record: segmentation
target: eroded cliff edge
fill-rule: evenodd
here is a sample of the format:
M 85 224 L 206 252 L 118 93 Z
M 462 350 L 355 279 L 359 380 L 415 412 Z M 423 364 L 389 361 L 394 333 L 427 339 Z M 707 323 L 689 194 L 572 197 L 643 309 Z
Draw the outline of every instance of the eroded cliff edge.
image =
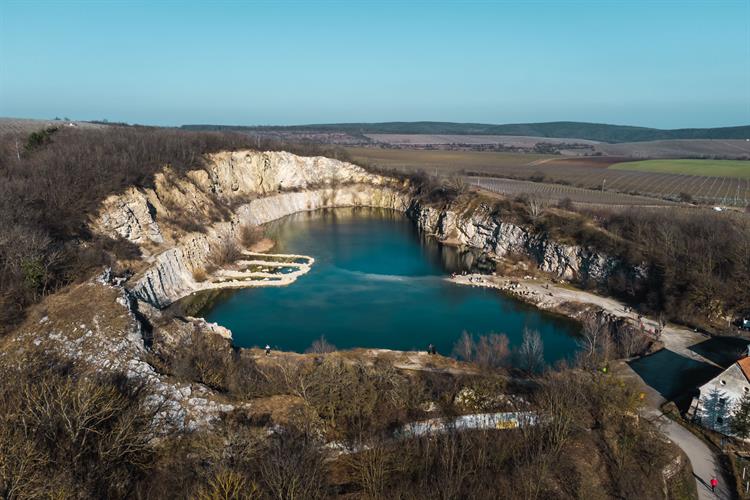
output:
M 410 180 L 375 174 L 353 164 L 321 157 L 300 157 L 284 152 L 237 151 L 210 155 L 205 169 L 192 171 L 183 176 L 176 176 L 168 167 L 156 177 L 154 188 L 142 189 L 133 187 L 123 194 L 107 198 L 92 225 L 96 231 L 126 239 L 139 247 L 143 258 L 128 263 L 136 272 L 126 285 L 136 298 L 157 307 L 163 307 L 201 288 L 194 278 L 194 271 L 205 267 L 211 248 L 225 239 L 237 239 L 239 231 L 244 225 L 260 225 L 297 212 L 336 207 L 371 207 L 391 209 L 404 212 L 413 219 L 420 230 L 450 244 L 464 245 L 482 250 L 493 257 L 524 256 L 536 262 L 542 270 L 560 278 L 601 283 L 622 265 L 618 260 L 588 249 L 555 241 L 517 221 L 507 219 L 495 213 L 489 203 L 466 203 L 461 200 L 427 202 L 420 196 L 419 187 Z
M 157 307 L 163 307 L 201 287 L 194 278 L 194 271 L 205 267 L 212 247 L 227 239 L 238 239 L 240 229 L 245 225 L 257 226 L 297 212 L 336 207 L 375 207 L 406 211 L 410 202 L 408 183 L 392 178 L 372 174 L 352 164 L 320 157 L 299 157 L 288 153 L 240 151 L 213 155 L 207 159 L 207 169 L 192 171 L 182 177 L 175 177 L 168 168 L 157 176 L 154 188 L 146 189 L 131 188 L 124 194 L 107 199 L 92 226 L 108 236 L 120 236 L 139 246 L 144 257 L 141 261 L 130 263 L 136 272 L 127 285 L 135 297 Z

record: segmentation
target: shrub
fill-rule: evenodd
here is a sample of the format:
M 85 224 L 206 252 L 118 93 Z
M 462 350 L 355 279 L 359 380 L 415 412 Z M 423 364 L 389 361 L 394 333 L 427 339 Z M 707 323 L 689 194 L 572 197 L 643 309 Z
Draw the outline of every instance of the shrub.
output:
M 227 236 L 212 245 L 207 259 L 210 265 L 216 268 L 220 268 L 232 263 L 239 259 L 242 255 L 239 247 L 234 239 Z
M 570 197 L 566 197 L 558 201 L 557 206 L 558 208 L 569 211 L 574 211 L 575 207 Z
M 691 205 L 694 201 L 693 197 L 690 193 L 682 192 L 678 195 L 679 200 L 686 203 L 691 203 Z
M 192 274 L 193 279 L 197 282 L 203 282 L 207 280 L 208 278 L 208 274 L 206 270 L 201 268 L 197 268 L 193 269 Z
M 246 224 L 241 226 L 239 231 L 241 244 L 247 248 L 248 248 L 262 240 L 263 236 L 263 230 L 259 227 L 254 225 Z
M 77 496 L 95 498 L 122 498 L 127 496 L 157 460 L 156 450 L 151 443 L 157 436 L 157 427 L 164 433 L 168 428 L 158 424 L 166 422 L 158 416 L 161 409 L 151 398 L 148 387 L 130 382 L 120 375 L 106 376 L 96 373 L 81 373 L 72 371 L 70 366 L 43 352 L 34 352 L 16 364 L 11 362 L 1 367 L 0 407 L 0 494 L 7 498 Z
M 325 336 L 321 336 L 320 338 L 314 341 L 311 345 L 305 352 L 308 353 L 319 353 L 317 354 L 336 352 L 336 346 L 330 343 L 326 340 Z

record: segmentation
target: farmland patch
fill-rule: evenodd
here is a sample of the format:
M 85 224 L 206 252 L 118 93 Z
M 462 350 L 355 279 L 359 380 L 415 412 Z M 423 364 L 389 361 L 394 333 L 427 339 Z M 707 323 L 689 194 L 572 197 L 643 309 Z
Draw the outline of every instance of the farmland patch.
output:
M 666 159 L 662 160 L 653 160 L 635 161 L 623 163 L 617 163 L 607 168 L 614 170 L 622 170 L 646 172 L 677 174 L 697 176 L 722 177 L 728 177 L 750 179 L 750 161 L 736 160 L 714 160 L 692 159 Z

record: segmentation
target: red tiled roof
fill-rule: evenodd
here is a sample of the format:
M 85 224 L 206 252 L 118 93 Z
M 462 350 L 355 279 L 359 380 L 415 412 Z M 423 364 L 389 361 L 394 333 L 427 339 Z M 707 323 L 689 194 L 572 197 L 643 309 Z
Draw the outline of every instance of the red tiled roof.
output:
M 747 356 L 737 361 L 737 363 L 743 373 L 748 380 L 750 381 L 750 356 Z

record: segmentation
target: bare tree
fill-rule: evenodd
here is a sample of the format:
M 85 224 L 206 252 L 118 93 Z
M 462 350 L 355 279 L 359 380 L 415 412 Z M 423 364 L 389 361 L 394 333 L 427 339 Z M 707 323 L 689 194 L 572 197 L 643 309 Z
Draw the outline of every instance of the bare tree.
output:
M 272 437 L 268 450 L 259 465 L 261 474 L 261 479 L 274 498 L 293 499 L 316 499 L 325 497 L 325 478 L 326 472 L 319 446 L 310 440 L 309 436 L 283 433 Z
M 538 331 L 525 328 L 523 334 L 523 338 L 522 343 L 517 352 L 517 355 L 521 368 L 530 373 L 535 373 L 542 367 L 544 362 L 543 353 L 543 342 Z
M 622 322 L 614 331 L 616 342 L 620 356 L 627 358 L 643 353 L 648 346 L 649 340 L 645 334 L 633 325 L 627 322 Z
M 462 176 L 456 174 L 450 176 L 446 182 L 447 186 L 451 189 L 458 195 L 463 194 L 467 192 L 469 187 L 468 184 Z
M 345 458 L 344 462 L 350 470 L 356 482 L 364 491 L 369 499 L 380 499 L 385 497 L 387 482 L 388 478 L 398 469 L 397 465 L 393 460 L 393 455 L 383 442 L 379 440 L 371 440 L 366 443 L 362 452 L 354 453 Z
M 479 364 L 485 367 L 492 368 L 498 368 L 506 364 L 510 354 L 509 344 L 509 340 L 507 336 L 503 334 L 498 334 L 493 333 L 480 336 L 478 342 L 475 347 L 475 351 L 474 360 Z
M 581 419 L 582 408 L 585 404 L 584 388 L 574 376 L 572 372 L 554 373 L 547 380 L 539 394 L 538 399 L 542 412 L 548 417 L 543 426 L 551 451 L 555 454 L 561 452 L 563 448 L 570 438 L 574 429 Z
M 320 338 L 315 340 L 311 345 L 305 352 L 308 353 L 314 353 L 319 354 L 335 352 L 337 347 L 327 341 L 323 334 Z
M 259 242 L 263 237 L 263 230 L 259 227 L 255 225 L 248 224 L 244 224 L 240 227 L 239 236 L 243 246 L 247 248 L 252 247 L 254 244 Z
M 547 205 L 547 201 L 542 198 L 539 195 L 534 194 L 526 196 L 526 207 L 527 213 L 529 217 L 533 222 L 539 219 L 543 213 Z
M 208 259 L 209 267 L 220 268 L 237 260 L 241 255 L 240 249 L 236 241 L 231 236 L 227 235 L 226 236 L 213 245 L 209 252 Z
M 461 360 L 467 361 L 471 361 L 473 358 L 476 346 L 471 334 L 466 331 L 463 331 L 457 342 L 454 344 L 453 353 L 454 356 Z
M 611 332 L 609 324 L 603 314 L 599 314 L 591 312 L 584 316 L 582 323 L 581 340 L 579 341 L 582 346 L 585 363 L 589 366 L 594 365 L 600 361 L 608 359 L 611 348 Z

